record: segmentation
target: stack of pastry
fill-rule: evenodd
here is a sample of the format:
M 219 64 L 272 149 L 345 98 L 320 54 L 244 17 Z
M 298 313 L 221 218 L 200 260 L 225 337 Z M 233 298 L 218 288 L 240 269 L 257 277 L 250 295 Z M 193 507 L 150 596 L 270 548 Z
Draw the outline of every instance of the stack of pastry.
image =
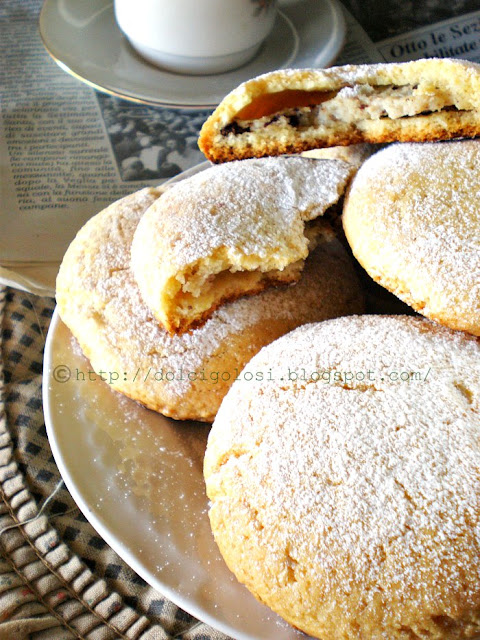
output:
M 480 285 L 480 140 L 470 139 L 480 135 L 480 66 L 455 60 L 424 60 L 402 64 L 275 72 L 245 83 L 227 96 L 204 126 L 199 143 L 213 162 L 355 143 L 392 143 L 365 160 L 348 187 L 342 214 L 344 233 L 355 257 L 374 280 L 426 317 L 369 315 L 340 318 L 298 328 L 261 350 L 247 365 L 247 371 L 270 373 L 251 385 L 238 379 L 223 400 L 209 437 L 204 468 L 213 534 L 229 567 L 253 594 L 298 628 L 323 640 L 448 640 L 480 637 Z
M 80 231 L 65 254 L 57 280 L 57 302 L 60 316 L 70 329 L 97 373 L 111 372 L 112 387 L 144 405 L 173 418 L 212 421 L 225 394 L 251 357 L 263 346 L 301 324 L 363 311 L 363 296 L 349 256 L 323 216 L 336 206 L 355 170 L 355 164 L 333 159 L 322 160 L 293 157 L 254 159 L 210 168 L 165 190 L 146 189 L 118 201 L 89 221 Z
M 452 139 L 480 135 L 480 66 L 454 60 L 425 60 L 402 64 L 275 72 L 247 82 L 227 96 L 203 127 L 199 144 L 215 166 L 163 192 L 149 188 L 120 201 L 88 222 L 67 252 L 58 277 L 57 294 L 59 312 L 96 369 L 120 372 L 115 388 L 151 408 L 178 419 L 214 420 L 206 452 L 205 475 L 213 534 L 228 565 L 253 594 L 296 627 L 323 640 L 427 640 L 480 638 L 480 327 L 480 141 Z M 362 312 L 362 296 L 349 258 L 333 232 L 345 189 L 342 220 L 346 238 L 355 257 L 374 280 L 425 316 L 347 315 Z M 394 143 L 368 157 L 356 172 L 364 147 L 354 164 L 350 144 Z M 349 151 L 315 152 L 316 158 L 281 155 L 343 144 Z

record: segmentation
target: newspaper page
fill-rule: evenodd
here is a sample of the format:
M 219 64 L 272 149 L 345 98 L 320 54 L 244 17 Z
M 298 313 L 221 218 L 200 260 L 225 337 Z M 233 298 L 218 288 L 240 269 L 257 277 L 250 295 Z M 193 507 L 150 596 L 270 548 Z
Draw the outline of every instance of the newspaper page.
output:
M 168 109 L 155 109 L 122 101 L 96 91 L 62 71 L 48 55 L 39 36 L 38 17 L 42 4 L 41 0 L 4 0 L 0 5 L 0 105 L 0 196 L 0 261 L 3 266 L 24 262 L 59 261 L 75 233 L 89 217 L 111 202 L 147 184 L 156 184 L 205 159 L 196 146 L 199 129 L 210 111 L 176 111 Z
M 347 35 L 344 48 L 335 64 L 357 64 L 377 62 L 402 62 L 423 58 L 445 58 L 450 57 L 466 59 L 475 62 L 480 62 L 480 2 L 460 1 L 449 5 L 445 3 L 418 3 L 413 12 L 412 3 L 374 3 L 367 0 L 361 2 L 345 0 L 345 10 L 347 29 Z M 453 14 L 446 19 L 438 20 L 438 15 Z
M 211 110 L 189 110 L 152 107 L 127 101 L 96 91 L 63 71 L 47 53 L 39 35 L 38 19 L 43 0 L 1 0 L 0 14 L 0 266 L 14 269 L 35 268 L 39 265 L 57 265 L 74 235 L 87 219 L 113 201 L 146 185 L 158 184 L 205 159 L 196 145 L 199 129 Z M 422 57 L 456 57 L 480 61 L 480 2 L 460 0 L 448 4 L 430 2 L 412 9 L 412 3 L 385 2 L 381 5 L 370 0 L 344 0 L 347 29 L 345 44 L 335 64 L 410 60 Z

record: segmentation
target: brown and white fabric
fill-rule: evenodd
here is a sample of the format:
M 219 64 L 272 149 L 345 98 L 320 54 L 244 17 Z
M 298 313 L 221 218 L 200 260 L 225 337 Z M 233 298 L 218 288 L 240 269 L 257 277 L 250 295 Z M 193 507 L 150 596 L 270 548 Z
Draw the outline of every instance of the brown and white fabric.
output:
M 43 348 L 54 305 L 53 299 L 37 297 L 5 287 L 0 287 L 0 584 L 0 640 L 108 640 L 120 638 L 135 640 L 227 640 L 225 635 L 198 621 L 165 598 L 131 570 L 94 530 L 78 509 L 63 483 L 50 450 L 43 417 L 41 393 Z

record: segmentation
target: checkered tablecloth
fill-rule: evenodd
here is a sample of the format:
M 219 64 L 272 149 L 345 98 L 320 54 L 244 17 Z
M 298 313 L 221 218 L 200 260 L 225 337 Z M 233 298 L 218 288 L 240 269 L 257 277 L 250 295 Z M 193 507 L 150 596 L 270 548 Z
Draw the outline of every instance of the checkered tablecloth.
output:
M 0 640 L 66 640 L 72 638 L 91 640 L 126 638 L 133 640 L 225 640 L 226 636 L 199 622 L 170 602 L 136 575 L 98 535 L 82 515 L 63 484 L 50 450 L 44 423 L 41 394 L 43 348 L 54 305 L 54 299 L 42 298 L 0 286 L 1 357 L 0 364 L 0 620 Z

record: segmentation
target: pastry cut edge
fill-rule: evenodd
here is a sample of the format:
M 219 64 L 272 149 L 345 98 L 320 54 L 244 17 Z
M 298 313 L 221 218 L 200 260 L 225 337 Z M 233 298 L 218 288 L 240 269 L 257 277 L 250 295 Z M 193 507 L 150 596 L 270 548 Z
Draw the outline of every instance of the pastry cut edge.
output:
M 153 205 L 140 222 L 133 240 L 131 254 L 132 269 L 143 299 L 154 316 L 169 333 L 178 335 L 202 326 L 215 310 L 226 302 L 248 295 L 253 295 L 271 287 L 292 284 L 299 280 L 307 256 L 322 242 L 331 240 L 335 234 L 329 218 L 356 170 L 354 166 L 344 161 L 291 157 L 255 159 L 212 167 L 172 187 Z
M 442 140 L 480 135 L 480 65 L 460 60 L 446 59 L 427 59 L 410 62 L 337 67 L 325 70 L 317 69 L 281 70 L 262 75 L 244 83 L 227 95 L 203 126 L 198 145 L 210 160 L 217 163 L 238 159 L 296 153 L 316 148 L 363 143 Z

